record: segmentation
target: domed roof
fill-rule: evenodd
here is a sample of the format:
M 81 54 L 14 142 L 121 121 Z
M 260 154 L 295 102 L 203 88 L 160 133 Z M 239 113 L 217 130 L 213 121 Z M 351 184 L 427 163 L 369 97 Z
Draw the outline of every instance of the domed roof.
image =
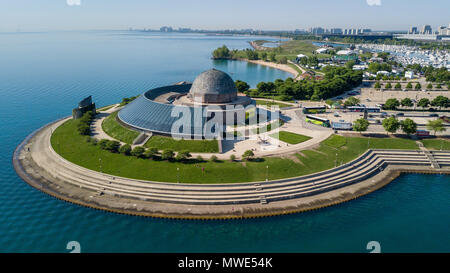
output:
M 202 73 L 195 79 L 189 92 L 191 97 L 196 101 L 208 103 L 212 103 L 229 102 L 236 98 L 237 94 L 237 90 L 234 82 L 230 76 L 224 72 L 215 69 L 211 69 L 206 71 Z

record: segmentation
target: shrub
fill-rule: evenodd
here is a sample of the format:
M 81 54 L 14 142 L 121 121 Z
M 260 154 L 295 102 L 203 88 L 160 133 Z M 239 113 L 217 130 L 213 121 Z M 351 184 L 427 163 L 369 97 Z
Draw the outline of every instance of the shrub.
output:
M 218 162 L 218 157 L 214 155 L 210 157 L 210 160 L 213 162 Z
M 169 149 L 167 149 L 162 152 L 161 157 L 164 160 L 173 160 L 174 156 L 175 155 L 173 150 Z
M 106 150 L 110 151 L 111 152 L 116 153 L 118 152 L 121 145 L 118 141 L 109 141 L 106 145 Z
M 192 157 L 192 156 L 188 150 L 185 150 L 178 152 L 176 158 L 176 160 L 181 161 L 187 160 L 188 158 Z
M 80 134 L 83 135 L 90 135 L 90 126 L 86 124 L 82 123 L 81 122 L 77 129 Z
M 159 155 L 159 151 L 158 148 L 154 147 L 151 147 L 145 151 L 144 155 L 145 157 L 153 159 Z
M 126 144 L 122 146 L 121 146 L 119 150 L 120 153 L 126 155 L 130 155 L 132 150 L 131 146 L 130 144 Z
M 132 155 L 139 158 L 142 157 L 143 157 L 144 151 L 145 153 L 145 148 L 141 147 L 142 146 L 138 146 L 136 147 L 131 151 L 131 155 Z
M 107 145 L 109 142 L 109 140 L 105 139 L 101 139 L 98 143 L 99 147 L 104 150 L 106 150 Z
M 230 161 L 233 162 L 236 160 L 236 157 L 233 153 L 230 157 Z
M 254 154 L 252 150 L 248 150 L 244 152 L 242 156 L 245 160 L 249 161 L 250 160 L 254 157 Z
M 196 158 L 197 162 L 204 162 L 204 158 L 200 155 L 199 154 Z

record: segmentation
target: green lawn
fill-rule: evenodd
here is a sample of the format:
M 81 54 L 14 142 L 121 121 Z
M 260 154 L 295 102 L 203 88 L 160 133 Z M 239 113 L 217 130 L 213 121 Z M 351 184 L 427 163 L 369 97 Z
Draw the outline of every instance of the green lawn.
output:
M 155 135 L 154 134 L 144 146 L 148 148 L 155 147 L 159 149 L 159 150 L 170 149 L 177 151 L 187 150 L 191 152 L 198 153 L 218 153 L 218 140 L 184 140 L 186 139 L 177 140 L 170 137 Z
M 293 106 L 288 104 L 278 102 L 262 100 L 255 99 L 256 105 L 263 105 L 269 108 L 273 105 L 277 105 L 280 108 L 288 107 Z
M 311 139 L 311 137 L 294 133 L 285 131 L 280 131 L 278 136 L 281 141 L 291 144 L 298 144 L 306 141 L 310 139 Z M 272 134 L 271 137 L 277 137 L 277 134 Z
M 118 123 L 116 119 L 118 112 L 115 112 L 111 114 L 102 122 L 102 127 L 106 134 L 116 139 L 129 144 L 132 144 L 134 140 L 139 134 L 139 132 L 128 129 L 122 126 Z
M 265 158 L 259 162 L 234 162 L 226 161 L 220 162 L 186 163 L 159 161 L 155 161 L 147 159 L 139 159 L 102 150 L 98 147 L 86 141 L 87 136 L 79 135 L 76 129 L 78 121 L 69 120 L 54 131 L 51 140 L 52 145 L 56 152 L 60 154 L 69 161 L 87 168 L 117 176 L 156 181 L 177 182 L 177 169 L 179 167 L 180 181 L 184 183 L 233 183 L 238 182 L 261 181 L 265 180 L 267 171 L 271 180 L 302 175 L 324 170 L 349 161 L 363 153 L 367 148 L 368 143 L 367 138 L 359 138 L 345 137 L 345 145 L 338 148 L 331 147 L 323 143 L 315 150 L 306 150 L 297 155 L 299 162 L 284 158 L 273 157 Z M 374 148 L 384 147 L 403 148 L 407 149 L 417 148 L 414 141 L 403 139 L 386 138 L 382 139 L 370 139 L 369 147 Z
M 422 142 L 426 148 L 433 150 L 450 150 L 450 141 L 445 139 L 423 139 Z

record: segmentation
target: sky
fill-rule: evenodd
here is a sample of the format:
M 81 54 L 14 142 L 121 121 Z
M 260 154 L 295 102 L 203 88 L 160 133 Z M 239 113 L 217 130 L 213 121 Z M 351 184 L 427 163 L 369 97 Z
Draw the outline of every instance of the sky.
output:
M 0 32 L 19 31 L 82 30 L 144 28 L 157 29 L 164 25 L 175 27 L 188 27 L 198 29 L 245 29 L 249 28 L 267 30 L 284 30 L 307 29 L 311 27 L 370 28 L 376 30 L 406 30 L 413 26 L 431 25 L 434 29 L 442 25 L 448 26 L 450 22 L 450 0 L 293 0 L 130 0 L 0 0 Z

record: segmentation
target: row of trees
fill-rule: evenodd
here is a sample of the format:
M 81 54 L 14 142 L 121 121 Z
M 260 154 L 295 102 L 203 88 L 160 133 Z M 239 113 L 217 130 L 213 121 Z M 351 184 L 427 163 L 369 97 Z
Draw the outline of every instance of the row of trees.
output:
M 402 88 L 402 84 L 400 83 L 396 83 L 393 87 L 392 83 L 388 82 L 387 82 L 384 87 L 384 89 L 390 89 L 401 90 Z M 415 83 L 414 88 L 416 90 L 421 90 L 422 88 L 422 86 L 419 82 Z M 382 88 L 382 84 L 379 82 L 377 82 L 374 84 L 374 88 L 379 89 L 381 89 Z M 413 84 L 412 82 L 408 82 L 405 87 L 405 89 L 411 89 L 413 88 Z M 426 87 L 426 89 L 430 90 L 433 89 L 433 84 L 432 83 L 428 83 Z M 443 88 L 441 84 L 439 83 L 435 85 L 434 84 L 434 88 L 437 89 L 441 89 Z
M 443 108 L 447 108 L 450 107 L 450 99 L 446 97 L 442 96 L 438 96 L 431 101 L 427 98 L 423 98 L 421 99 L 417 102 L 417 106 L 422 108 L 423 109 L 430 107 L 428 106 L 438 107 L 439 109 Z M 391 98 L 387 100 L 383 106 L 383 109 L 390 110 L 396 110 L 397 108 L 401 106 L 406 107 L 411 107 L 415 106 L 413 100 L 409 98 L 405 98 L 400 101 L 396 98 Z
M 404 120 L 399 121 L 394 117 L 390 117 L 383 120 L 382 125 L 385 131 L 392 134 L 396 132 L 400 129 L 408 135 L 415 134 L 417 131 L 417 123 L 411 119 L 407 118 Z M 443 124 L 443 121 L 439 119 L 435 120 L 429 120 L 426 126 L 428 130 L 433 131 L 435 135 L 437 132 L 442 132 L 446 130 Z M 360 118 L 353 123 L 353 130 L 358 132 L 362 132 L 367 131 L 369 126 L 369 122 L 364 118 Z
M 91 111 L 87 111 L 79 120 L 78 118 L 77 131 L 82 135 L 90 135 L 91 131 L 90 126 L 94 118 L 94 113 Z
M 317 101 L 339 95 L 348 90 L 360 85 L 362 81 L 362 72 L 353 70 L 343 67 L 338 67 L 328 66 L 323 69 L 325 73 L 324 79 L 320 81 L 306 79 L 299 81 L 295 81 L 291 78 L 286 79 L 285 81 L 278 79 L 273 82 L 260 82 L 257 86 L 256 90 L 244 90 L 245 93 L 253 97 L 269 97 L 276 96 L 282 100 L 290 100 L 294 99 L 303 100 L 312 100 Z

